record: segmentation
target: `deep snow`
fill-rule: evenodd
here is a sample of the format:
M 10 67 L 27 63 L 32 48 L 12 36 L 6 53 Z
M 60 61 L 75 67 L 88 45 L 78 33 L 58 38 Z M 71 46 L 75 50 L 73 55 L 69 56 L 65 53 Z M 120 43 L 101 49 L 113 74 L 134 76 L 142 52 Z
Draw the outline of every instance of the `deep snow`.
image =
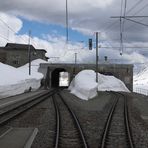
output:
M 31 76 L 29 76 L 28 71 L 28 64 L 25 65 L 21 67 L 17 68 L 15 68 L 11 66 L 1 63 L 0 64 L 1 73 L 0 76 L 0 97 L 6 97 L 11 96 L 22 93 L 27 90 L 31 87 L 33 89 L 38 89 L 40 86 L 41 78 L 42 80 L 43 76 L 42 74 L 38 72 L 39 64 L 42 63 L 46 63 L 46 61 L 39 59 L 38 59 L 31 62 Z
M 0 76 L 0 98 L 2 97 L 6 97 L 11 96 L 22 93 L 32 87 L 32 89 L 37 89 L 40 87 L 40 83 L 43 76 L 42 74 L 38 72 L 39 64 L 42 63 L 46 63 L 48 62 L 40 59 L 38 59 L 31 62 L 31 76 L 28 75 L 28 64 L 18 68 L 15 68 L 11 66 L 1 63 L 0 64 L 1 73 Z M 98 79 L 99 81 L 97 85 L 96 80 L 96 73 L 92 70 L 84 70 L 77 74 L 75 78 L 71 83 L 68 89 L 72 91 L 70 92 L 85 100 L 89 100 L 87 99 L 92 98 L 97 95 L 97 90 L 100 91 L 124 91 L 129 92 L 129 91 L 121 80 L 118 79 L 113 76 L 108 76 L 98 73 Z M 148 68 L 145 68 L 143 71 L 134 76 L 134 90 L 138 88 L 145 89 L 143 88 L 148 88 L 148 78 L 147 80 L 148 72 Z M 64 83 L 62 84 L 66 85 L 68 83 L 67 79 L 66 82 L 62 79 Z
M 143 94 L 148 95 L 148 67 L 145 68 L 140 72 L 138 74 L 134 75 L 133 80 L 133 88 L 134 92 L 137 92 Z
M 109 76 L 103 75 L 99 73 L 98 74 L 98 85 L 96 82 L 96 73 L 92 70 L 84 70 L 80 72 L 79 72 L 72 81 L 69 87 L 69 89 L 71 92 L 72 93 L 78 97 L 84 100 L 87 100 L 96 96 L 97 95 L 97 91 L 121 91 L 130 92 L 122 81 L 113 76 Z
M 77 96 L 82 99 L 87 100 L 90 98 L 95 97 L 97 94 L 97 86 L 98 86 L 96 82 L 95 81 L 95 75 L 96 75 L 94 71 L 92 70 L 84 70 L 80 72 L 79 72 L 72 81 L 68 89 L 72 91 L 70 92 L 74 94 Z

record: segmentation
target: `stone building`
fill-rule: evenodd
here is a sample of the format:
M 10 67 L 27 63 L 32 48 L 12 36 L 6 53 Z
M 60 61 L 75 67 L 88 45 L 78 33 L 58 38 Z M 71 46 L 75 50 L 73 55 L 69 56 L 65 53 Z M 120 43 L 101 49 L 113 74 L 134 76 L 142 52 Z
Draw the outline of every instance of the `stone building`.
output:
M 19 67 L 23 65 L 24 65 L 29 62 L 29 54 L 28 49 L 29 45 L 25 44 L 19 44 L 11 43 L 7 43 L 5 47 L 0 47 L 0 62 L 2 62 L 2 63 L 10 65 L 14 67 Z M 44 55 L 46 54 L 46 50 L 42 49 L 35 49 L 31 44 L 30 47 L 30 51 L 31 61 L 37 59 L 42 59 L 47 61 L 49 59 Z

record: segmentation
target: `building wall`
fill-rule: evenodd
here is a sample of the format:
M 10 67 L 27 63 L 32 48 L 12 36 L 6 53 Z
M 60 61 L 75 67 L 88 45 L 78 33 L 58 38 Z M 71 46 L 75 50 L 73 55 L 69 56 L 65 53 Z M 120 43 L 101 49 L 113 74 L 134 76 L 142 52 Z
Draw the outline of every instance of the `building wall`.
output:
M 15 50 L 7 49 L 6 53 L 7 55 L 7 59 L 6 57 L 7 61 L 6 59 L 6 64 L 10 65 L 14 67 L 18 67 L 23 65 L 27 63 L 28 61 L 28 53 L 24 50 L 16 50 L 18 49 Z
M 0 49 L 0 62 L 10 65 L 14 67 L 19 67 L 23 65 L 24 65 L 29 62 L 28 50 L 24 49 L 19 49 L 3 48 L 5 49 Z M 45 54 L 46 52 L 43 50 L 31 50 L 31 61 L 36 59 L 40 59 L 38 58 L 45 60 L 47 60 Z
M 2 50 L 0 53 L 0 62 L 5 63 L 6 61 L 6 53 Z
M 113 75 L 114 76 L 118 78 L 123 81 L 129 90 L 133 91 L 133 65 L 121 64 L 99 64 L 98 68 L 98 72 L 105 74 Z M 43 63 L 45 64 L 40 64 L 39 72 L 43 73 L 44 77 L 44 79 L 50 81 L 48 82 L 50 85 L 51 78 L 52 80 L 51 75 L 52 71 L 56 69 L 57 68 L 64 68 L 68 73 L 69 71 L 70 76 L 70 80 L 72 80 L 75 75 L 82 70 L 86 69 L 90 69 L 95 70 L 95 64 L 79 64 L 76 66 L 73 64 L 53 64 Z M 48 74 L 47 72 L 48 69 Z

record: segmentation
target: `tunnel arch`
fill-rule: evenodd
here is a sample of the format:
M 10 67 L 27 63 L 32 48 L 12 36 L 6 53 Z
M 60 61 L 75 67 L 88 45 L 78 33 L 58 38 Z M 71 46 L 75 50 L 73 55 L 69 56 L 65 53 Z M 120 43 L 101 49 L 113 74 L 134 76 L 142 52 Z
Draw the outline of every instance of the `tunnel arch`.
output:
M 51 74 L 51 87 L 58 88 L 56 87 L 60 87 L 59 81 L 60 79 L 60 73 L 63 72 L 67 72 L 68 74 L 68 71 L 66 69 L 62 68 L 57 68 L 53 70 Z

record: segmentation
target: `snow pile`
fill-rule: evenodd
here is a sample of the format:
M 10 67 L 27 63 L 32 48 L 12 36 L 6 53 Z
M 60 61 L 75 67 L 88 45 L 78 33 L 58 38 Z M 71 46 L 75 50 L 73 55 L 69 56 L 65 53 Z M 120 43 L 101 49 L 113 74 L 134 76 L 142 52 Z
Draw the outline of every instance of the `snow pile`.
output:
M 148 92 L 148 88 L 147 90 L 148 86 L 148 67 L 146 68 L 138 74 L 134 75 L 133 85 L 134 87 L 134 91 L 139 93 L 146 94 L 147 96 Z
M 121 91 L 130 92 L 123 82 L 119 79 L 117 79 L 117 78 L 113 76 L 109 76 L 98 73 L 98 91 Z
M 25 65 L 21 67 L 17 68 L 18 70 L 22 72 L 27 76 L 27 75 L 31 78 L 39 79 L 43 78 L 43 75 L 42 74 L 38 72 L 38 70 L 40 63 L 48 63 L 48 62 L 41 59 L 37 59 L 31 62 L 31 75 L 30 76 L 28 75 L 29 71 L 29 64 L 28 63 Z
M 39 64 L 45 62 L 47 62 L 40 59 L 32 61 L 31 65 L 31 70 L 32 72 L 30 77 L 28 74 L 28 64 L 25 65 L 19 68 L 15 68 L 11 66 L 1 63 L 0 64 L 1 73 L 0 74 L 0 96 L 2 97 L 6 97 L 11 96 L 22 93 L 26 90 L 27 90 L 31 87 L 33 89 L 38 89 L 40 86 L 40 82 L 43 77 L 44 76 L 40 73 L 38 73 Z
M 84 70 L 80 72 L 79 72 L 72 81 L 69 87 L 69 90 L 71 90 L 71 93 L 75 94 L 76 96 L 85 100 L 89 100 L 87 99 L 92 98 L 96 96 L 97 94 L 97 83 L 95 81 L 95 75 L 96 75 L 94 71 L 92 70 Z
M 96 73 L 92 70 L 84 70 L 80 72 L 79 72 L 72 81 L 69 87 L 69 89 L 71 92 L 72 93 L 78 97 L 84 100 L 87 100 L 96 96 L 97 94 L 97 90 L 100 91 L 121 91 L 130 92 L 122 81 L 118 79 L 113 76 L 109 76 L 103 75 L 99 73 L 98 74 L 98 85 L 96 82 Z

